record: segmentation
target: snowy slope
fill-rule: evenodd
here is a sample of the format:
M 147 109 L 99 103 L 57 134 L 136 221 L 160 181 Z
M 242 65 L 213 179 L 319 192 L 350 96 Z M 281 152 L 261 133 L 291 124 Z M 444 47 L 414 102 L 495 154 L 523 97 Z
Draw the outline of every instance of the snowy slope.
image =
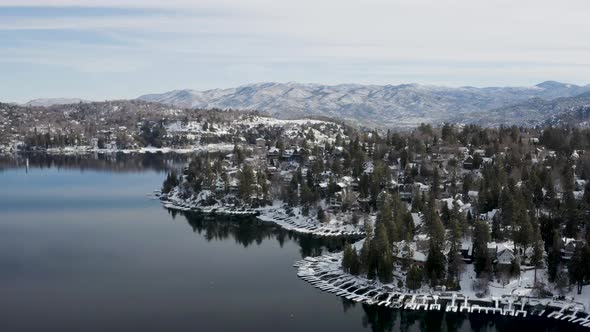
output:
M 590 86 L 580 86 L 555 82 L 545 82 L 531 87 L 494 87 L 486 88 L 464 87 L 456 88 L 413 84 L 395 85 L 361 85 L 357 84 L 327 85 L 292 83 L 260 83 L 241 86 L 236 88 L 201 91 L 191 90 L 177 90 L 159 94 L 140 95 L 141 100 L 165 103 L 181 107 L 261 110 L 282 118 L 297 117 L 305 115 L 319 115 L 343 118 L 360 122 L 367 125 L 392 125 L 400 127 L 415 125 L 424 122 L 434 123 L 439 121 L 470 122 L 470 113 L 495 109 L 534 98 L 548 99 L 573 96 L 590 90 Z

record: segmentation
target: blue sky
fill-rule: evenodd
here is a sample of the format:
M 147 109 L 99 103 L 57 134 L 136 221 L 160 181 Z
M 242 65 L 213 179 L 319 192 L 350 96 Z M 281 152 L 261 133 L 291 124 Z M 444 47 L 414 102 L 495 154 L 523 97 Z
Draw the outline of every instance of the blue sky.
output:
M 583 0 L 556 1 L 548 0 L 366 0 L 362 1 L 314 0 L 285 1 L 279 0 L 117 0 L 88 1 L 82 0 L 0 0 L 0 101 L 22 102 L 35 98 L 58 97 L 78 97 L 95 100 L 136 97 L 142 94 L 184 88 L 203 89 L 222 88 L 261 81 L 292 81 L 334 84 L 343 83 L 388 84 L 415 83 L 460 86 L 532 85 L 545 80 L 557 80 L 580 84 L 590 84 L 590 26 L 590 2 Z

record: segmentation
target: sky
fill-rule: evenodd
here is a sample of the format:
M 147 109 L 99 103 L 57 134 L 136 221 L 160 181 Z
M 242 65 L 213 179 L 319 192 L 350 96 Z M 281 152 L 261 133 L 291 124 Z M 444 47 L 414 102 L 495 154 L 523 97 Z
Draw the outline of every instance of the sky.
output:
M 0 102 L 24 102 L 33 98 L 76 97 L 93 100 L 133 98 L 143 94 L 188 88 L 200 90 L 231 87 L 256 82 L 275 82 L 391 84 L 413 83 L 454 86 L 530 86 L 548 79 L 583 85 L 590 83 L 590 2 L 585 0 L 294 0 L 102 0 L 98 1 L 70 0 L 0 0 Z

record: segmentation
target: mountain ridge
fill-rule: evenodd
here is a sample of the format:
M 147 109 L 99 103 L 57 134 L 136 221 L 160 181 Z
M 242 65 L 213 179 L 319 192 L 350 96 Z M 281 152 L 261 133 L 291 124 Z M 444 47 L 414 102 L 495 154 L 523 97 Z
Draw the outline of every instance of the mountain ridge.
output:
M 210 108 L 256 110 L 267 112 L 279 118 L 287 118 L 314 115 L 337 117 L 367 125 L 397 127 L 415 126 L 423 122 L 432 123 L 450 121 L 462 122 L 463 118 L 472 123 L 471 114 L 498 109 L 537 98 L 548 100 L 563 97 L 571 97 L 586 92 L 590 92 L 590 85 L 583 86 L 553 81 L 546 81 L 530 87 L 448 87 L 436 85 L 407 84 L 393 85 L 380 85 L 346 84 L 330 85 L 290 82 L 286 83 L 264 82 L 242 85 L 234 88 L 202 90 L 185 89 L 138 96 L 140 100 L 156 102 L 187 108 Z
M 26 106 L 30 106 L 37 107 L 35 106 L 47 107 L 57 105 L 62 105 L 80 103 L 80 102 L 85 103 L 93 102 L 92 101 L 79 98 L 39 98 L 35 99 L 32 99 L 22 105 Z

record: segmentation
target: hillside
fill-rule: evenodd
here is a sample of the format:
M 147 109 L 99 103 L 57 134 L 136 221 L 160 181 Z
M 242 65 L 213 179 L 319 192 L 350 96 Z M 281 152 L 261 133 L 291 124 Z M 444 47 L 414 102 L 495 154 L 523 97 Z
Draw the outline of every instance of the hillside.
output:
M 561 97 L 571 97 L 589 91 L 590 87 L 547 81 L 531 87 L 490 87 L 486 88 L 466 87 L 456 88 L 413 84 L 395 85 L 365 85 L 353 84 L 331 85 L 288 83 L 262 83 L 245 85 L 236 88 L 201 91 L 191 90 L 176 90 L 164 93 L 143 95 L 137 99 L 190 108 L 211 108 L 260 110 L 281 118 L 290 118 L 308 115 L 322 115 L 356 121 L 368 126 L 408 127 L 422 123 L 457 122 L 479 122 L 480 112 L 488 111 L 531 100 L 550 100 Z M 509 120 L 521 123 L 521 119 L 517 117 Z

